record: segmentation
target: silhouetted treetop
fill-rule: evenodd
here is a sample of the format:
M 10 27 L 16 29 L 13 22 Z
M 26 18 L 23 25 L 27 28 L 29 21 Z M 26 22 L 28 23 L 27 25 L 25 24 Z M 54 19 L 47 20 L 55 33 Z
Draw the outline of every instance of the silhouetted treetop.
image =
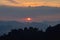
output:
M 60 32 L 60 24 L 58 24 L 52 27 L 50 25 L 46 30 L 46 32 Z
M 57 39 L 58 40 L 59 39 L 60 40 L 60 24 L 58 24 L 54 26 L 49 26 L 46 31 L 46 32 L 41 31 L 43 30 L 38 30 L 38 28 L 28 27 L 30 28 L 25 27 L 23 31 L 23 29 L 18 29 L 16 30 L 17 29 L 10 30 L 12 31 L 7 34 L 8 35 L 5 34 L 1 36 L 0 35 L 0 40 L 53 40 Z

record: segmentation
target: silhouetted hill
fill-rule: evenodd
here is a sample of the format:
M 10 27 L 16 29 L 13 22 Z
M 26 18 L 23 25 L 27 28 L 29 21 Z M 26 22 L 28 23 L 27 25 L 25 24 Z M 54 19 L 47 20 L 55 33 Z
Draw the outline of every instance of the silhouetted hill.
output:
M 3 33 L 7 33 L 12 29 L 17 29 L 22 28 L 23 29 L 25 27 L 29 28 L 30 27 L 35 27 L 40 29 L 38 30 L 42 30 L 45 31 L 48 26 L 51 25 L 55 25 L 59 23 L 59 21 L 55 22 L 46 22 L 48 21 L 40 22 L 35 22 L 29 23 L 25 23 L 14 21 L 0 21 L 0 32 L 1 36 Z
M 46 29 L 46 32 L 60 32 L 60 24 L 54 26 L 52 26 L 54 27 L 50 26 Z
M 29 23 L 25 23 L 14 21 L 0 21 L 0 35 L 4 34 L 2 33 L 7 33 L 12 29 L 17 29 L 22 28 L 23 29 L 25 27 L 30 28 L 28 27 L 39 28 L 39 30 L 41 30 L 45 31 L 49 25 L 55 25 L 59 23 L 59 21 L 57 22 L 46 22 L 48 21 L 44 22 L 46 21 L 42 22 L 35 22 Z
M 8 35 L 5 34 L 1 36 L 0 35 L 0 40 L 58 40 L 59 39 L 60 40 L 60 24 L 58 24 L 52 27 L 50 25 L 49 28 L 47 28 L 46 32 L 44 32 L 40 30 L 37 29 L 39 28 L 28 27 L 30 28 L 25 27 L 23 31 L 23 29 L 19 29 L 15 30 L 17 29 L 10 30 L 12 31 L 7 34 Z

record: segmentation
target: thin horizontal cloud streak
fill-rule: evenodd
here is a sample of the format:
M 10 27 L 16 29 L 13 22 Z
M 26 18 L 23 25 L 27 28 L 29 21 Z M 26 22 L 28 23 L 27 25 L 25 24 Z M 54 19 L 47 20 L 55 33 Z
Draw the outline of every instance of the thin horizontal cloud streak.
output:
M 60 19 L 60 15 L 59 17 L 60 14 L 57 14 L 53 15 L 42 15 L 37 17 L 37 20 L 44 21 L 59 21 Z
M 60 19 L 60 15 L 59 17 L 60 14 L 56 15 L 41 15 L 36 17 L 32 17 L 33 21 L 37 22 L 42 21 L 59 21 Z M 25 17 L 20 18 L 22 17 L 10 16 L 3 16 L 5 17 L 0 16 L 0 20 L 9 21 L 21 21 L 19 22 L 24 21 L 26 20 L 23 20 Z

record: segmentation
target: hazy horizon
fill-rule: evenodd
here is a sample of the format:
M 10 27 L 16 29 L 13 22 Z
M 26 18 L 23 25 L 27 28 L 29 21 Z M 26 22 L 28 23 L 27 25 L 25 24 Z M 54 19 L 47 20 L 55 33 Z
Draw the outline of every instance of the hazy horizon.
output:
M 58 7 L 59 8 L 55 7 L 50 7 L 46 6 L 36 7 L 23 7 L 25 8 L 21 7 L 17 7 L 7 6 L 0 6 L 0 20 L 5 21 L 14 21 L 25 22 L 26 20 L 24 19 L 29 17 L 32 18 L 31 22 L 35 22 L 48 21 L 59 21 L 60 19 L 60 8 Z

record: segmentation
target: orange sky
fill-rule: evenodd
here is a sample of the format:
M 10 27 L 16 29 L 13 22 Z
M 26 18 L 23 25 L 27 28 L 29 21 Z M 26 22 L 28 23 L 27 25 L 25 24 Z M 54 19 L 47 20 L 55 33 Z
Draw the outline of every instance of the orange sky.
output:
M 49 6 L 56 7 L 60 7 L 60 0 L 0 0 L 0 5 L 4 5 L 13 6 L 21 7 L 20 6 L 24 7 L 33 6 L 31 7 L 40 6 Z

